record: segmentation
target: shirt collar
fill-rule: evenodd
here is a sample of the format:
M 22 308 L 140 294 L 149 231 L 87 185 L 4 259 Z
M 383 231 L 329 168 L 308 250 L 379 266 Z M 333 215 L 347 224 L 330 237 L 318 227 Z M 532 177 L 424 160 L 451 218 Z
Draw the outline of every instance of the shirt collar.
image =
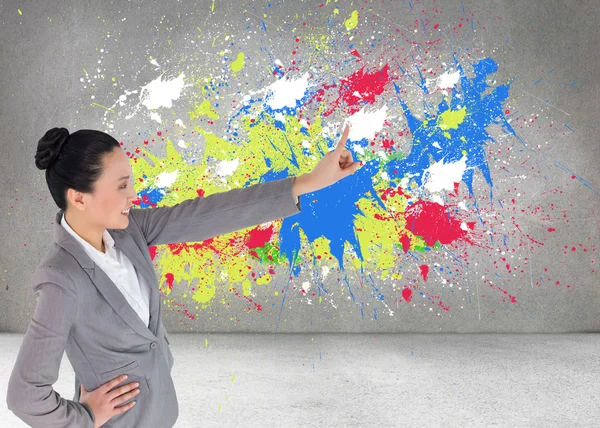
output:
M 105 253 L 103 253 L 94 247 L 86 241 L 73 230 L 68 224 L 65 218 L 64 212 L 60 223 L 67 231 L 70 234 L 81 244 L 89 251 L 95 252 L 99 254 L 107 254 L 114 246 L 114 241 L 109 232 L 105 229 L 103 233 L 103 239 L 105 247 Z

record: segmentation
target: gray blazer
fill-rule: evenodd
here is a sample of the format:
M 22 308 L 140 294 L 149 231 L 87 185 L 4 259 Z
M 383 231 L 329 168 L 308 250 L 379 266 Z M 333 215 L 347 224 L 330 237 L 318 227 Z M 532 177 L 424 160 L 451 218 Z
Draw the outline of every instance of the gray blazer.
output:
M 54 227 L 55 243 L 42 260 L 33 275 L 33 288 L 37 303 L 34 314 L 28 326 L 9 380 L 7 395 L 7 407 L 29 425 L 35 427 L 94 427 L 94 417 L 90 407 L 79 402 L 80 382 L 89 392 L 121 374 L 130 376 L 122 384 L 138 381 L 140 393 L 132 399 L 138 401 L 133 408 L 110 419 L 102 427 L 153 428 L 173 427 L 179 415 L 177 396 L 171 376 L 173 356 L 169 347 L 169 339 L 162 322 L 158 279 L 147 247 L 161 244 L 200 241 L 237 230 L 294 215 L 302 210 L 292 194 L 292 185 L 296 177 L 291 177 L 187 200 L 173 206 L 131 210 L 128 227 L 124 229 L 109 229 L 117 247 L 124 252 L 150 287 L 150 319 L 147 327 L 112 281 L 87 255 L 79 243 L 59 224 L 63 211 L 57 213 Z M 75 393 L 73 401 L 63 398 L 51 387 L 57 379 L 60 362 L 65 351 L 75 373 Z

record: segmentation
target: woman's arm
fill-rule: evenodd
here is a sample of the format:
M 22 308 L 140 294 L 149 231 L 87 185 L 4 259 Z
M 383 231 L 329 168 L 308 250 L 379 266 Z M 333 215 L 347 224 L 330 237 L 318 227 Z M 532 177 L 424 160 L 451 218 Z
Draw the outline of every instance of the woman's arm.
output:
M 63 427 L 67 428 L 94 427 L 94 415 L 89 407 L 81 403 L 63 398 L 52 387 L 58 377 L 59 369 L 71 327 L 77 315 L 77 297 L 75 285 L 69 276 L 60 269 L 48 265 L 37 269 L 33 276 L 35 298 L 37 302 L 34 314 L 27 329 L 8 383 L 7 398 L 8 408 L 28 425 L 36 427 Z
M 189 242 L 196 242 L 242 229 L 293 215 L 301 211 L 300 204 L 295 197 L 303 193 L 302 185 L 293 186 L 297 177 L 291 176 L 286 178 L 253 185 L 246 188 L 240 188 L 186 200 L 173 206 L 144 209 L 131 209 L 129 218 L 138 224 L 149 246 L 172 243 Z

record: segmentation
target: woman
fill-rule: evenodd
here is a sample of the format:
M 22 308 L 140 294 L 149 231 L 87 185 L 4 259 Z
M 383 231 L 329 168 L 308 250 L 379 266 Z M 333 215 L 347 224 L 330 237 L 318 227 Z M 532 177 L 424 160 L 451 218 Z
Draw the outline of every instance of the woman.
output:
M 187 200 L 170 207 L 130 210 L 137 196 L 131 184 L 134 178 L 129 160 L 116 139 L 104 132 L 83 129 L 71 134 L 64 128 L 52 128 L 39 140 L 35 161 L 38 168 L 46 171 L 46 180 L 51 194 L 59 209 L 54 227 L 55 242 L 33 274 L 33 287 L 37 303 L 9 380 L 7 402 L 9 409 L 32 427 L 173 427 L 179 412 L 175 390 L 170 373 L 173 363 L 168 337 L 161 319 L 159 285 L 147 247 L 167 243 L 194 242 L 295 214 L 301 210 L 297 196 L 324 188 L 355 172 L 359 165 L 344 147 L 349 131 L 347 125 L 336 149 L 326 154 L 310 173 Z M 67 355 L 76 375 L 74 400 L 63 399 L 52 387 L 56 380 L 63 352 Z

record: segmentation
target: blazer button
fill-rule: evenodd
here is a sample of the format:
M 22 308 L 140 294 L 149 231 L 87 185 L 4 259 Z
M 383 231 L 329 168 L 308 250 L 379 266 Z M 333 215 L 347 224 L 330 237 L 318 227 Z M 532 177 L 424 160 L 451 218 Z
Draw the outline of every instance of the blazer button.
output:
M 155 349 L 157 345 L 156 342 L 152 342 L 150 345 L 150 347 L 151 349 Z

